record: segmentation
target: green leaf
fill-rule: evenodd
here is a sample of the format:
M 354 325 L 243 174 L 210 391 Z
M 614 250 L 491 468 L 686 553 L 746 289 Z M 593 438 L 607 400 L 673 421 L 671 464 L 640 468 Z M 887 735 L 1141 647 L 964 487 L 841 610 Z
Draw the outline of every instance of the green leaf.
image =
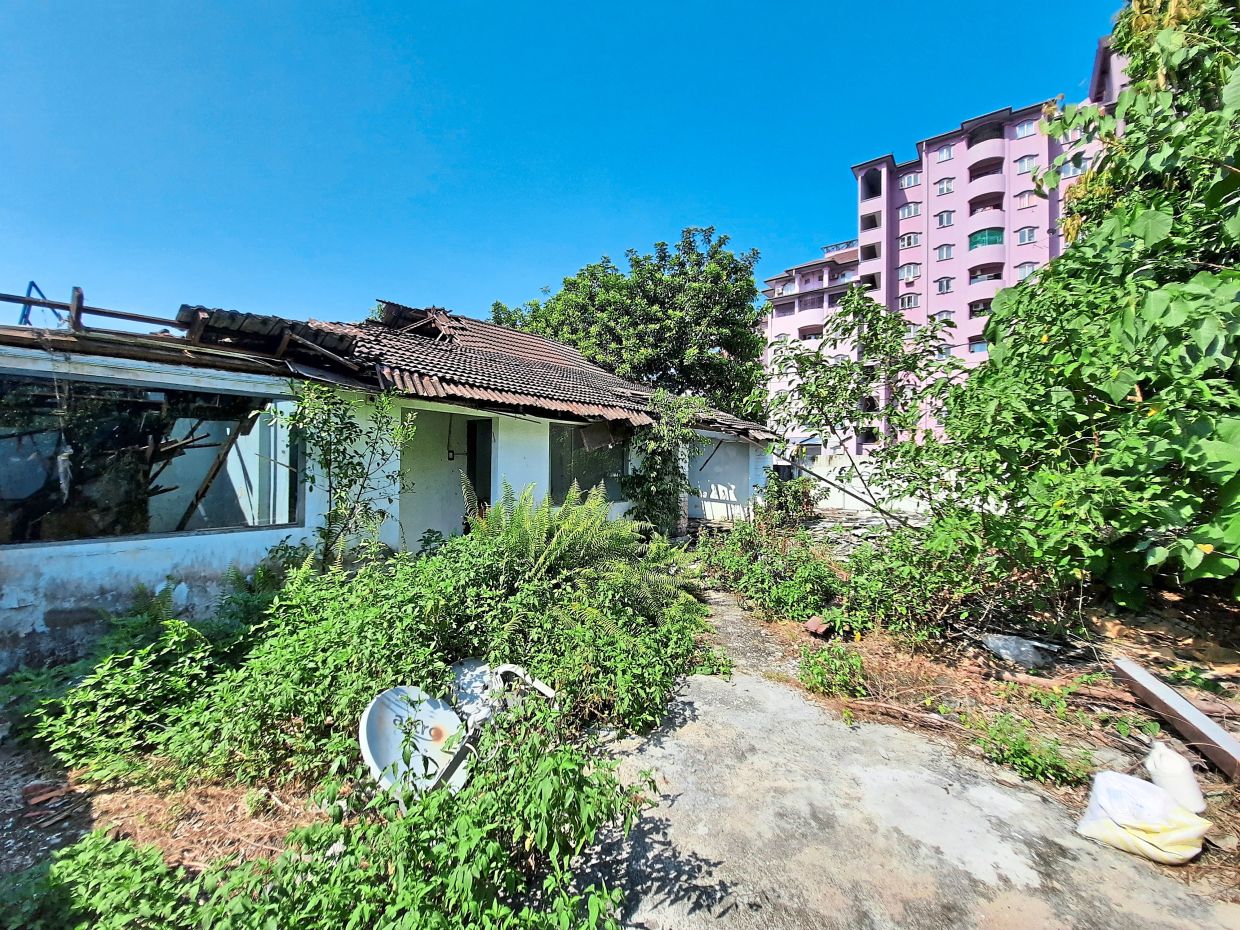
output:
M 1224 112 L 1231 113 L 1240 110 L 1240 65 L 1232 70 L 1230 78 L 1222 90 L 1222 100 Z
M 1231 239 L 1235 241 L 1240 241 L 1240 214 L 1237 214 L 1223 224 L 1224 230 Z
M 1131 224 L 1131 232 L 1142 239 L 1147 246 L 1152 246 L 1166 239 L 1170 233 L 1173 218 L 1170 212 L 1158 209 L 1147 209 L 1138 214 Z

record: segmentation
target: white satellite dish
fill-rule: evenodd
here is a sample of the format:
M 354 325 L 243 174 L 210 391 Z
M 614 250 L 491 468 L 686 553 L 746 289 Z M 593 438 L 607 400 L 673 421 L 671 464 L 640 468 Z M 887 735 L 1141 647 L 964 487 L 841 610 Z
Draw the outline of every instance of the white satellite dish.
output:
M 368 706 L 361 717 L 359 737 L 363 757 L 372 774 L 384 789 L 396 787 L 421 792 L 433 786 L 448 767 L 464 735 L 461 720 L 447 702 L 430 696 L 415 686 L 398 686 L 382 692 Z M 468 778 L 467 766 L 463 761 L 447 777 L 445 784 L 453 791 L 459 790 Z M 410 750 L 406 764 L 406 744 Z

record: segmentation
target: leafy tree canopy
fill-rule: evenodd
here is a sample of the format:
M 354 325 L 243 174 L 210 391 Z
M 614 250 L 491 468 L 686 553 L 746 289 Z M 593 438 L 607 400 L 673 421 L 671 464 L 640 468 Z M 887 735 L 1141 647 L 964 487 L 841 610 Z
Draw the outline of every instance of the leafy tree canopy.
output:
M 672 393 L 701 396 L 714 406 L 736 414 L 756 414 L 747 399 L 762 377 L 761 355 L 765 344 L 760 328 L 763 317 L 754 276 L 757 250 L 737 254 L 728 248 L 729 238 L 710 227 L 685 229 L 676 245 L 656 243 L 652 254 L 627 251 L 627 273 L 606 256 L 564 279 L 560 292 L 515 308 L 496 302 L 491 309 L 493 322 L 543 335 L 576 347 L 591 361 L 627 379 Z

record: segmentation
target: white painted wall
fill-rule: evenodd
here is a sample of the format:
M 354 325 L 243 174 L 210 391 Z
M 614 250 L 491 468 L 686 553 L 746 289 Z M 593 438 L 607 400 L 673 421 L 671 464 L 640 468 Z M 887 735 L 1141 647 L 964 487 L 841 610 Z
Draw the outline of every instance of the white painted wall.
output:
M 689 496 L 688 505 L 690 518 L 726 522 L 743 519 L 748 515 L 752 492 L 751 443 L 717 437 L 702 452 L 691 458 L 688 468 L 689 481 L 698 493 Z
M 409 410 L 414 416 L 415 431 L 413 439 L 402 452 L 401 467 L 413 481 L 413 487 L 401 494 L 399 520 L 405 548 L 417 550 L 420 536 L 430 528 L 448 536 L 461 534 L 464 511 L 461 475 L 467 465 L 466 448 L 466 422 L 470 415 L 464 412 L 454 414 L 431 410 Z M 453 460 L 448 459 L 449 448 L 453 451 Z

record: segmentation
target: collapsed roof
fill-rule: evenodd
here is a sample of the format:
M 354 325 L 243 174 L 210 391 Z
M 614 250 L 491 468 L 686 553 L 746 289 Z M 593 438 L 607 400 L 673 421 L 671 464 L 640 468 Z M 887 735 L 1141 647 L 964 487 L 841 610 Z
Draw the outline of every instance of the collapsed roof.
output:
M 626 429 L 650 424 L 651 389 L 625 380 L 590 362 L 577 350 L 543 337 L 433 308 L 420 309 L 381 299 L 373 318 L 357 323 L 305 321 L 183 304 L 175 324 L 187 332 L 184 337 L 163 333 L 138 336 L 81 327 L 75 330 L 33 330 L 29 327 L 0 327 L 0 344 L 38 346 L 53 351 L 69 351 L 278 374 L 400 394 L 466 406 L 494 408 L 575 421 L 605 421 Z M 775 438 L 764 426 L 709 409 L 700 416 L 697 425 L 764 443 Z

